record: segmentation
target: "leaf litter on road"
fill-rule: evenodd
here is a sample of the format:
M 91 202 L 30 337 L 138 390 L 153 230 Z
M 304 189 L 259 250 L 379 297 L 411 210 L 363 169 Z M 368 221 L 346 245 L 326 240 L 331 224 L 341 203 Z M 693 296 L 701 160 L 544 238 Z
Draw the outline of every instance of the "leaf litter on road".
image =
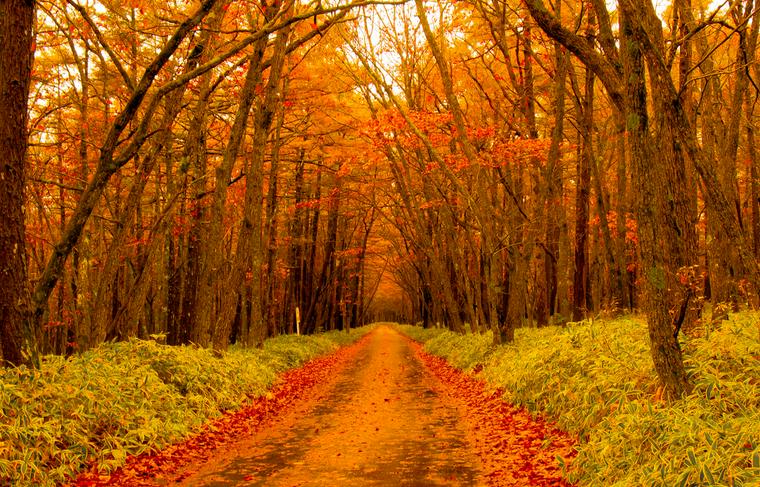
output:
M 353 344 L 342 347 L 332 354 L 314 359 L 300 367 L 286 371 L 279 376 L 277 382 L 267 394 L 251 400 L 250 404 L 240 410 L 228 412 L 218 419 L 207 424 L 199 431 L 184 441 L 157 452 L 150 452 L 127 458 L 126 465 L 108 474 L 101 474 L 95 464 L 69 484 L 78 487 L 101 486 L 130 487 L 151 486 L 180 480 L 193 472 L 186 467 L 206 460 L 217 450 L 259 429 L 274 418 L 285 413 L 302 399 L 315 387 L 327 381 L 332 374 L 346 365 L 368 337 L 364 337 Z
M 239 411 L 229 412 L 187 440 L 162 451 L 129 458 L 126 466 L 108 475 L 99 474 L 96 466 L 76 479 L 74 486 L 132 486 L 177 484 L 198 486 L 207 485 L 317 486 L 426 485 L 567 486 L 558 458 L 569 464 L 575 455 L 574 440 L 545 421 L 502 402 L 500 392 L 489 390 L 482 381 L 450 366 L 445 360 L 425 353 L 421 346 L 388 327 L 380 327 L 357 343 L 283 374 L 270 392 Z
M 575 440 L 542 418 L 534 418 L 525 410 L 510 405 L 502 400 L 502 391 L 490 389 L 484 382 L 450 365 L 442 358 L 427 353 L 419 343 L 410 340 L 418 358 L 444 385 L 445 394 L 461 405 L 459 409 L 466 424 L 473 445 L 483 465 L 488 486 L 571 486 L 563 477 L 562 466 L 559 459 L 567 466 L 576 455 Z

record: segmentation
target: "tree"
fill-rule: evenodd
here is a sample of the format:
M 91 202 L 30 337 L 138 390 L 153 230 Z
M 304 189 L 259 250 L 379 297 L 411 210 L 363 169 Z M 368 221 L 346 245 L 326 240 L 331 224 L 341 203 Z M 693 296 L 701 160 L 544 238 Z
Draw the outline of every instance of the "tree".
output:
M 674 223 L 667 218 L 668 210 L 665 197 L 679 185 L 674 172 L 658 162 L 654 150 L 659 145 L 652 127 L 665 127 L 659 133 L 672 133 L 694 165 L 703 185 L 705 201 L 709 210 L 714 213 L 722 232 L 735 244 L 742 262 L 750 268 L 753 282 L 757 280 L 757 262 L 746 244 L 738 223 L 707 154 L 701 148 L 667 66 L 661 21 L 651 3 L 621 0 L 618 12 L 621 18 L 620 49 L 615 43 L 607 7 L 603 2 L 595 1 L 593 6 L 600 23 L 599 52 L 584 39 L 564 27 L 558 19 L 550 15 L 540 0 L 528 0 L 526 4 L 535 20 L 548 35 L 563 44 L 597 75 L 615 104 L 626 116 L 634 183 L 641 191 L 636 207 L 640 232 L 647 312 L 652 355 L 659 378 L 671 396 L 678 397 L 692 389 L 684 368 L 677 336 L 683 320 L 677 312 L 673 319 L 669 313 L 675 308 L 668 284 L 677 271 L 673 263 L 679 258 L 669 246 L 671 235 L 668 228 Z M 650 79 L 651 91 L 656 106 L 669 108 L 656 111 L 651 118 L 647 108 L 647 73 Z
M 294 330 L 298 312 L 301 332 L 353 327 L 369 314 L 442 324 L 456 331 L 493 332 L 495 342 L 510 342 L 517 327 L 554 324 L 622 306 L 647 310 L 655 367 L 673 397 L 689 390 L 677 337 L 699 318 L 701 257 L 707 261 L 713 299 L 752 302 L 760 280 L 755 257 L 760 239 L 760 214 L 754 134 L 757 22 L 754 1 L 742 0 L 697 21 L 688 0 L 676 0 L 664 11 L 634 0 L 554 3 L 547 11 L 540 0 L 490 0 L 390 2 L 343 2 L 330 6 L 269 1 L 253 12 L 246 3 L 217 0 L 171 5 L 149 0 L 92 7 L 73 0 L 38 0 L 37 71 L 31 82 L 26 205 L 23 200 L 23 173 L 3 166 L 10 218 L 27 226 L 3 226 L 4 249 L 22 248 L 28 256 L 3 254 L 15 276 L 28 264 L 28 280 L 35 283 L 27 343 L 37 341 L 42 353 L 71 353 L 109 340 L 165 334 L 168 344 L 193 342 L 222 349 L 234 341 L 256 346 L 267 336 Z M 24 319 L 5 321 L 8 349 L 25 348 Z M 1 290 L 21 295 L 3 310 L 21 317 L 28 305 L 21 285 Z M 13 136 L 2 141 L 9 146 L 24 138 Z
M 28 98 L 34 47 L 33 27 L 35 11 L 34 0 L 1 0 L 0 5 L 0 152 L 3 156 L 0 162 L 0 224 L 0 327 L 0 342 L 2 346 L 2 357 L 7 364 L 16 365 L 37 361 L 36 338 L 30 317 L 31 299 L 27 278 L 26 245 L 24 219 L 24 193 L 26 169 L 28 105 Z

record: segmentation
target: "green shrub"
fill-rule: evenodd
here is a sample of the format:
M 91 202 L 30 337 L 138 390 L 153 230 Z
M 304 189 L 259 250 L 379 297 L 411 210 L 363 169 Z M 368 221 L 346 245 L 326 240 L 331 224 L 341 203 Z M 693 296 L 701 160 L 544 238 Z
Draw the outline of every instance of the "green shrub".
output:
M 441 328 L 423 328 L 420 326 L 405 325 L 397 324 L 393 326 L 404 334 L 417 341 L 424 343 L 433 338 L 443 333 L 451 333 L 447 329 Z
M 81 470 L 89 462 L 96 461 L 105 472 L 124 464 L 126 456 L 162 448 L 185 437 L 203 423 L 227 410 L 240 407 L 247 399 L 264 394 L 275 380 L 277 373 L 298 366 L 315 357 L 335 350 L 339 346 L 356 340 L 370 329 L 366 327 L 349 332 L 331 332 L 316 336 L 281 336 L 266 341 L 262 349 L 246 349 L 236 346 L 221 354 L 195 347 L 161 345 L 153 341 L 132 340 L 106 344 L 69 359 L 56 356 L 45 357 L 40 371 L 24 368 L 0 369 L 0 485 L 55 485 Z
M 491 333 L 481 334 L 472 334 L 464 335 L 447 331 L 439 334 L 426 342 L 425 346 L 427 351 L 433 354 L 446 357 L 453 366 L 463 370 L 470 371 L 479 365 L 483 365 L 488 356 L 494 349 L 492 344 L 493 340 Z
M 760 485 L 760 347 L 757 337 L 760 314 L 747 312 L 735 315 L 714 330 L 705 330 L 704 337 L 682 338 L 687 369 L 696 384 L 693 393 L 679 401 L 668 403 L 653 400 L 658 383 L 652 365 L 645 322 L 635 317 L 571 324 L 564 328 L 518 329 L 514 344 L 491 350 L 488 345 L 489 335 L 459 335 L 442 331 L 426 337 L 426 350 L 449 359 L 453 365 L 468 371 L 475 363 L 486 362 L 482 375 L 491 385 L 504 389 L 505 400 L 534 412 L 545 414 L 579 438 L 578 456 L 568 477 L 579 485 L 632 486 L 681 486 L 704 485 L 746 486 Z

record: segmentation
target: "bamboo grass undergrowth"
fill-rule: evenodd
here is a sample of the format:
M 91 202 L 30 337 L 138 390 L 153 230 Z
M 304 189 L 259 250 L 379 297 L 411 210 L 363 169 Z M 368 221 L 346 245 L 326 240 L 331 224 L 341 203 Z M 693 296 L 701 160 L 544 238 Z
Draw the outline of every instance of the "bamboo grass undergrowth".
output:
M 263 396 L 281 372 L 301 365 L 311 359 L 335 351 L 338 347 L 355 341 L 368 332 L 372 327 L 361 327 L 348 332 L 335 331 L 309 336 L 284 335 L 266 340 L 260 349 L 234 346 L 222 353 L 192 346 L 167 346 L 152 340 L 131 340 L 106 344 L 72 357 L 45 356 L 39 370 L 22 367 L 0 370 L 0 485 L 27 486 L 51 486 L 63 482 L 92 463 L 105 473 L 124 465 L 127 456 L 161 449 L 190 435 L 204 423 L 220 416 L 225 411 L 239 408 L 252 398 Z
M 550 419 L 578 438 L 578 456 L 567 471 L 568 480 L 582 486 L 694 486 L 711 485 L 735 487 L 760 485 L 760 344 L 758 340 L 759 312 L 743 312 L 731 315 L 730 319 L 692 336 L 681 336 L 687 370 L 695 385 L 693 392 L 685 398 L 670 402 L 662 400 L 650 357 L 646 326 L 642 318 L 628 316 L 616 319 L 578 322 L 562 327 L 517 329 L 515 343 L 494 347 L 490 333 L 461 335 L 445 330 L 399 325 L 399 330 L 424 344 L 427 352 L 446 358 L 453 366 L 466 371 L 481 370 L 479 374 L 489 385 L 504 390 L 504 400 Z

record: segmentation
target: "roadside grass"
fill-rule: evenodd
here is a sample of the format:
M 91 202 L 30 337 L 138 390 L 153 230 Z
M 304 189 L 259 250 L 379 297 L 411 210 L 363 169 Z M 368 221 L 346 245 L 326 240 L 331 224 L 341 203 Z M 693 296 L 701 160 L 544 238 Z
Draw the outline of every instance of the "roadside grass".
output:
M 123 465 L 127 456 L 163 448 L 186 437 L 201 425 L 228 410 L 239 408 L 248 400 L 265 394 L 280 372 L 297 367 L 313 358 L 335 351 L 338 347 L 356 341 L 372 328 L 364 327 L 346 332 L 335 331 L 313 336 L 286 335 L 266 340 L 262 349 L 231 348 L 224 353 L 188 346 L 166 346 L 153 341 L 133 340 L 107 344 L 68 359 L 60 356 L 45 356 L 40 371 L 26 368 L 0 369 L 0 485 L 41 486 L 55 485 L 65 481 L 91 463 L 96 463 L 105 473 Z
M 567 471 L 568 480 L 584 486 L 760 486 L 760 312 L 744 312 L 733 315 L 714 329 L 706 329 L 698 336 L 681 338 L 687 367 L 696 387 L 688 397 L 672 402 L 661 401 L 649 350 L 647 329 L 642 319 L 628 316 L 612 320 L 575 322 L 564 328 L 518 329 L 514 345 L 491 346 L 491 335 L 460 335 L 439 329 L 429 330 L 399 324 L 398 329 L 412 338 L 425 342 L 427 352 L 446 358 L 456 368 L 469 371 L 482 364 L 482 376 L 492 387 L 504 389 L 504 400 L 551 419 L 579 439 L 579 454 Z

